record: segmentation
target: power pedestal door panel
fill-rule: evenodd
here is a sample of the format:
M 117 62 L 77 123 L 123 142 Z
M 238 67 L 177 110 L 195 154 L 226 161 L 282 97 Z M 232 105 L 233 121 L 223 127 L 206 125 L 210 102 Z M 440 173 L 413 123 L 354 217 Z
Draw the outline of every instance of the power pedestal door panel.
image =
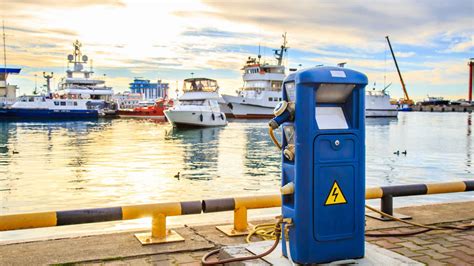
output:
M 353 164 L 347 165 L 324 165 L 315 168 L 313 193 L 314 221 L 313 226 L 314 238 L 318 241 L 325 241 L 342 239 L 352 237 L 355 232 L 355 186 L 357 167 Z
M 314 153 L 315 163 L 327 163 L 343 161 L 352 161 L 356 160 L 357 150 L 357 138 L 352 134 L 342 134 L 340 135 L 321 135 L 317 137 L 314 149 Z

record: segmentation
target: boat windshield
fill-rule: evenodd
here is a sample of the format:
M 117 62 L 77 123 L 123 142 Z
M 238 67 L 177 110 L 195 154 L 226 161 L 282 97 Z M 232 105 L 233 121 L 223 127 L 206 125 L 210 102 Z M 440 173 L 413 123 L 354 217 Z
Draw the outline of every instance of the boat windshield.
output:
M 253 80 L 251 81 L 245 81 L 242 89 L 251 91 L 254 90 L 264 90 L 281 91 L 282 81 L 275 81 L 257 80 Z
M 204 100 L 181 100 L 180 103 L 180 105 L 204 105 Z
M 183 91 L 187 92 L 188 91 L 198 91 L 211 92 L 215 92 L 218 88 L 217 81 L 209 79 L 188 79 L 184 81 Z

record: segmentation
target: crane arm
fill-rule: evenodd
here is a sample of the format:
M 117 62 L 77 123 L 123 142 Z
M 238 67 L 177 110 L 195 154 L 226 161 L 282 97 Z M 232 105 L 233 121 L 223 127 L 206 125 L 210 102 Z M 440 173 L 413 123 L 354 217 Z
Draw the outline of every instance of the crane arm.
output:
M 406 101 L 411 101 L 410 99 L 407 91 L 399 68 L 398 65 L 395 55 L 390 42 L 389 37 L 390 36 L 386 36 L 386 39 L 388 43 L 392 56 L 394 60 L 395 65 L 400 79 L 401 83 L 405 98 Z

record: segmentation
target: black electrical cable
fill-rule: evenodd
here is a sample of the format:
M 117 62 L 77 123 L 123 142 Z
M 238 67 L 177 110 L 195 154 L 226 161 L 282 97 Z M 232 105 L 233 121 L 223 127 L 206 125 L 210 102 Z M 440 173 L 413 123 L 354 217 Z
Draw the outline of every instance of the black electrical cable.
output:
M 275 226 L 275 236 L 276 238 L 274 243 L 270 249 L 263 253 L 256 255 L 244 257 L 233 258 L 214 261 L 208 261 L 209 257 L 218 253 L 219 253 L 220 249 L 215 250 L 211 251 L 203 256 L 201 260 L 202 265 L 213 265 L 222 264 L 241 261 L 258 259 L 266 256 L 275 250 L 279 243 L 281 234 L 281 225 L 284 219 L 280 218 L 279 219 Z

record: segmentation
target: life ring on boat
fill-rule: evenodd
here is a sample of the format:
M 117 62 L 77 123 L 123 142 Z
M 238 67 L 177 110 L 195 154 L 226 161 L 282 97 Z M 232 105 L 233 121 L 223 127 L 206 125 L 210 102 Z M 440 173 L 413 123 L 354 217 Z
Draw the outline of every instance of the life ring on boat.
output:
M 215 121 L 215 116 L 213 112 L 211 116 L 213 121 L 214 119 Z
M 200 121 L 203 122 L 203 116 L 204 115 L 200 114 Z

